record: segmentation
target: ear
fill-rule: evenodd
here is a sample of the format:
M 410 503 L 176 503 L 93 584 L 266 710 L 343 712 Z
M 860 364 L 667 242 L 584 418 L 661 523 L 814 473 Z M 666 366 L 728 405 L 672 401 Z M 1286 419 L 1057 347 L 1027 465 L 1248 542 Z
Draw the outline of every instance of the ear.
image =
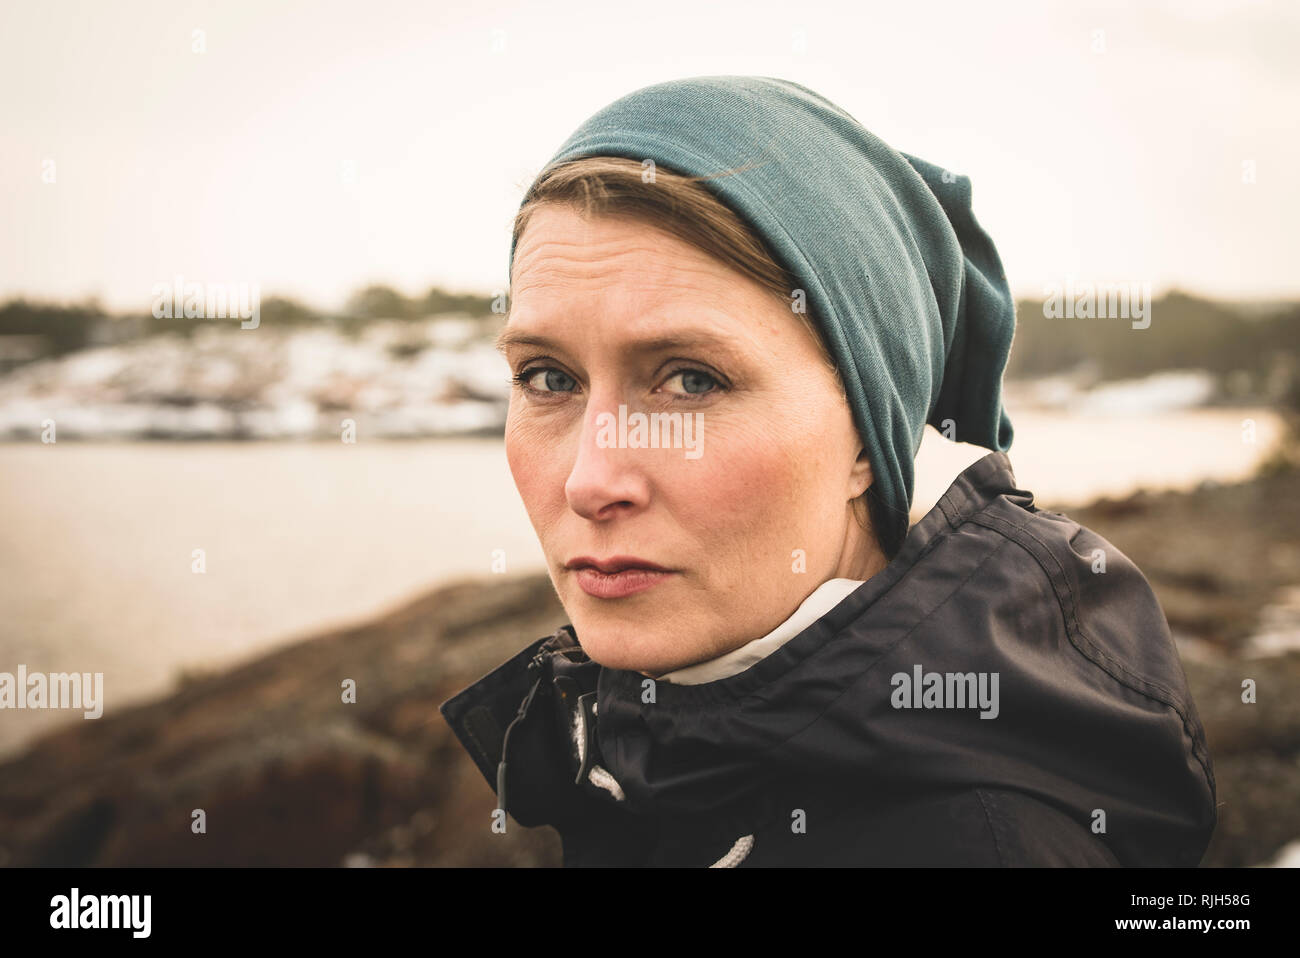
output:
M 874 474 L 865 448 L 860 447 L 858 455 L 850 474 L 850 498 L 857 498 L 866 492 L 874 482 Z

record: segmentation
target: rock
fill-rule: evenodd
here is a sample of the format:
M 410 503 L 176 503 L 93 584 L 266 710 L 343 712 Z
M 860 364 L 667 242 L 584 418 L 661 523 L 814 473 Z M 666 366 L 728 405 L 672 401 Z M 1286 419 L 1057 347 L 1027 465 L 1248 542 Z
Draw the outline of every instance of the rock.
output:
M 449 584 L 373 623 L 312 637 L 221 675 L 192 675 L 169 697 L 55 731 L 0 768 L 0 860 L 12 865 L 129 866 L 158 865 L 330 865 L 404 858 L 408 864 L 558 864 L 558 837 L 513 826 L 504 837 L 489 830 L 495 798 L 436 710 L 441 702 L 534 639 L 552 631 L 564 618 L 548 577 L 536 576 Z M 356 681 L 356 705 L 340 701 L 343 680 Z M 190 831 L 195 808 L 206 814 L 206 835 Z

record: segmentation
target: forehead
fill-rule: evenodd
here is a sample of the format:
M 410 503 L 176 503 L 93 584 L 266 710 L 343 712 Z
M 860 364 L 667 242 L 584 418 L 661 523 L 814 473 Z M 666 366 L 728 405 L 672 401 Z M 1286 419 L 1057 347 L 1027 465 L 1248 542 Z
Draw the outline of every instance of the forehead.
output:
M 558 285 L 569 287 L 617 287 L 649 296 L 670 294 L 676 289 L 694 292 L 718 291 L 740 296 L 757 284 L 701 249 L 644 220 L 625 215 L 585 217 L 569 207 L 549 205 L 535 211 L 518 242 L 512 266 L 512 298 L 518 299 L 537 291 L 548 292 Z
M 538 209 L 520 237 L 514 261 L 508 327 L 521 331 L 573 325 L 574 321 L 616 317 L 634 333 L 638 327 L 661 328 L 666 325 L 735 333 L 737 324 L 754 327 L 772 323 L 774 299 L 768 290 L 699 249 L 647 223 L 625 217 L 582 217 L 577 211 L 559 206 Z

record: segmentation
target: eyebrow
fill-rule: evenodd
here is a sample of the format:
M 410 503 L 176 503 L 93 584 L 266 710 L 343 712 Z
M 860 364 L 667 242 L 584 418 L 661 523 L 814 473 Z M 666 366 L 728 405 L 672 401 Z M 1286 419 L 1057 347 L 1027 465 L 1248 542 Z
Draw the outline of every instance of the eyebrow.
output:
M 733 354 L 739 340 L 733 337 L 684 332 L 677 334 L 669 334 L 634 340 L 629 344 L 629 351 L 640 353 L 662 352 L 676 348 L 687 349 L 710 348 Z M 528 345 L 559 350 L 563 348 L 559 342 L 548 337 L 506 329 L 496 338 L 495 347 L 503 353 L 509 346 Z

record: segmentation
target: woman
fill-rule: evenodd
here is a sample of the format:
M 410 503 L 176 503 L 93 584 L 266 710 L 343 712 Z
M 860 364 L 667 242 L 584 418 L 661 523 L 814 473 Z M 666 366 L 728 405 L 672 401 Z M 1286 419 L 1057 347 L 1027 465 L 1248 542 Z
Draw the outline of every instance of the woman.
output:
M 1013 434 L 999 392 L 1014 325 L 1014 306 L 994 246 L 972 217 L 968 180 L 892 150 L 841 110 L 802 86 L 765 77 L 699 77 L 639 89 L 595 114 L 572 135 L 532 185 L 515 220 L 509 317 L 499 342 L 515 378 L 506 432 L 507 459 L 570 621 L 441 706 L 442 712 L 498 796 L 492 827 L 552 825 L 562 834 L 565 865 L 1196 865 L 1216 823 L 1214 777 L 1199 719 L 1160 607 L 1139 569 L 1106 540 L 1061 514 L 1041 511 L 1015 481 L 1006 452 Z M 909 531 L 914 459 L 925 424 L 993 451 L 961 473 L 935 507 Z

